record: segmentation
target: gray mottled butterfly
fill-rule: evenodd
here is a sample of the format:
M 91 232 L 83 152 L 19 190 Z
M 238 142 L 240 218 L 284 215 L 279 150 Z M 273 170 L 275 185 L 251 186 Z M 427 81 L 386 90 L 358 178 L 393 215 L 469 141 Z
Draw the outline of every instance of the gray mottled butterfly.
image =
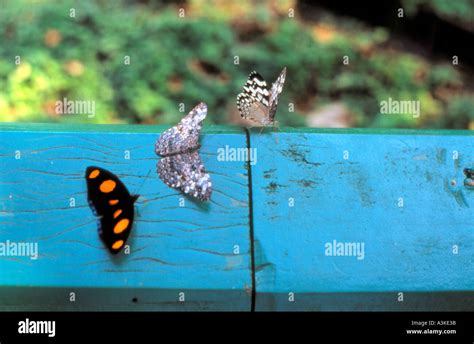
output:
M 202 127 L 202 123 L 207 114 L 207 104 L 201 103 L 194 108 L 175 126 L 167 130 L 161 134 L 155 145 L 155 150 L 156 154 L 162 157 L 157 165 L 157 172 L 161 180 L 170 187 L 178 188 L 184 193 L 202 201 L 206 201 L 210 199 L 212 191 L 212 185 L 210 176 L 206 171 L 199 155 L 198 151 L 200 147 L 199 142 L 199 137 Z
M 279 95 L 282 91 L 286 75 L 286 66 L 272 85 L 271 89 L 268 90 L 266 82 L 260 74 L 254 71 L 250 74 L 242 92 L 237 95 L 237 106 L 243 119 L 250 119 L 263 126 L 273 125 L 275 122 L 275 116 L 277 108 Z

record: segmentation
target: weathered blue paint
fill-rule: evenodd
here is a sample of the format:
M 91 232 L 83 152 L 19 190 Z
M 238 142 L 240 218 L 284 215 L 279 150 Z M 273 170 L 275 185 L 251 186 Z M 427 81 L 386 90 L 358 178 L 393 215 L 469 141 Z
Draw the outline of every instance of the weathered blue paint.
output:
M 223 145 L 246 147 L 246 136 L 243 130 L 214 129 L 206 131 L 202 136 L 201 156 L 205 165 L 212 175 L 214 190 L 211 203 L 203 204 L 185 198 L 185 206 L 180 206 L 181 193 L 163 184 L 156 174 L 157 157 L 154 152 L 154 143 L 163 127 L 134 127 L 132 131 L 126 126 L 89 126 L 75 129 L 64 126 L 40 126 L 2 125 L 0 136 L 0 242 L 31 242 L 39 244 L 39 258 L 33 261 L 27 257 L 0 257 L 0 309 L 24 309 L 225 310 L 250 310 L 252 288 L 249 231 L 248 176 L 246 162 L 217 162 L 217 148 Z M 131 252 L 128 256 L 122 252 L 116 257 L 111 256 L 100 241 L 97 231 L 96 218 L 88 207 L 84 171 L 88 165 L 96 165 L 110 170 L 121 178 L 131 193 L 142 195 L 136 203 L 135 224 L 127 244 L 131 245 Z M 76 303 L 69 302 L 69 292 L 76 292 Z M 185 302 L 179 302 L 179 292 L 184 292 Z M 125 159 L 128 151 L 131 159 Z M 22 154 L 18 160 L 14 154 Z
M 250 146 L 258 149 L 258 162 L 251 170 L 252 180 L 256 284 L 256 310 L 435 310 L 474 309 L 474 210 L 474 191 L 464 186 L 463 168 L 474 166 L 474 139 L 471 132 L 387 132 L 357 131 L 341 134 L 336 131 L 304 131 L 259 134 L 258 129 L 251 135 Z M 348 256 L 326 256 L 325 245 L 334 241 L 364 243 L 364 259 Z M 453 253 L 453 244 L 459 247 L 458 255 Z M 399 303 L 400 292 L 404 293 L 404 301 Z
M 256 310 L 474 310 L 474 284 L 473 273 L 474 189 L 466 184 L 465 168 L 474 168 L 474 141 L 471 132 L 426 131 L 312 130 L 308 129 L 274 133 L 253 131 L 248 142 L 244 130 L 222 127 L 206 130 L 202 137 L 202 157 L 213 178 L 214 190 L 212 200 L 207 206 L 185 198 L 185 207 L 179 207 L 180 193 L 164 185 L 155 173 L 157 158 L 153 151 L 154 142 L 164 127 L 144 126 L 73 126 L 2 124 L 0 134 L 0 240 L 39 242 L 39 259 L 31 260 L 26 257 L 0 257 L 0 310 L 251 310 L 251 288 L 256 290 Z M 84 170 L 89 164 L 107 168 L 119 176 L 131 192 L 142 195 L 136 205 L 136 221 L 130 240 L 131 254 L 111 257 L 98 237 L 96 221 L 87 203 Z M 251 183 L 245 161 L 217 161 L 217 148 L 247 148 L 257 148 L 257 164 L 251 165 Z M 364 243 L 364 259 L 326 256 L 324 245 L 333 241 Z M 251 242 L 253 246 L 256 285 L 252 286 Z M 69 302 L 69 292 L 76 292 L 76 302 Z M 185 302 L 178 301 L 180 291 L 185 293 Z M 459 247 L 459 253 L 453 254 L 453 244 Z M 249 211 L 249 189 L 253 193 Z M 130 153 L 130 160 L 124 159 L 127 149 Z M 400 291 L 405 301 L 398 301 Z M 22 158 L 14 159 L 18 150 Z M 237 244 L 240 254 L 233 253 Z

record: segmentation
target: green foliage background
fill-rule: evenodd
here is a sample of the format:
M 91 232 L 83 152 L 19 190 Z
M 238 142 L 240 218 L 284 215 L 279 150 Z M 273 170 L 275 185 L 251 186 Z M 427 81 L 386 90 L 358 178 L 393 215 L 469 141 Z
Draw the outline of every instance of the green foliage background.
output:
M 188 110 L 201 100 L 209 105 L 209 122 L 222 124 L 230 121 L 236 113 L 235 99 L 251 70 L 258 70 L 270 83 L 285 65 L 288 75 L 278 115 L 281 125 L 304 126 L 306 116 L 326 104 L 341 102 L 349 109 L 354 127 L 405 127 L 474 128 L 474 104 L 472 90 L 466 90 L 466 76 L 449 61 L 430 61 L 420 56 L 387 47 L 392 35 L 385 29 L 368 27 L 353 19 L 327 15 L 319 23 L 304 23 L 295 12 L 295 18 L 289 17 L 287 9 L 296 7 L 292 0 L 230 2 L 215 0 L 193 0 L 167 3 L 159 1 L 89 1 L 29 2 L 8 0 L 3 3 L 0 12 L 0 121 L 128 123 L 175 123 L 183 116 L 177 109 L 182 102 Z M 380 115 L 380 101 L 389 99 L 421 100 L 422 116 L 417 119 L 409 115 L 390 116 Z M 54 110 L 55 101 L 67 99 L 95 100 L 97 115 L 92 119 L 79 115 L 57 115 Z M 439 0 L 433 2 L 433 8 L 449 13 L 450 7 Z M 420 0 L 408 9 L 413 13 L 421 5 L 430 1 Z M 289 112 L 286 104 L 295 103 L 296 112 Z M 342 56 L 349 56 L 350 65 L 342 64 Z M 474 5 L 463 2 L 468 11 L 473 11 Z M 185 8 L 185 18 L 179 16 L 179 8 Z M 458 4 L 451 10 L 459 16 Z M 21 57 L 21 64 L 15 64 L 15 56 Z M 70 16 L 71 7 L 75 9 L 75 17 Z M 126 56 L 130 57 L 130 65 L 124 63 Z M 234 63 L 237 55 L 240 63 Z

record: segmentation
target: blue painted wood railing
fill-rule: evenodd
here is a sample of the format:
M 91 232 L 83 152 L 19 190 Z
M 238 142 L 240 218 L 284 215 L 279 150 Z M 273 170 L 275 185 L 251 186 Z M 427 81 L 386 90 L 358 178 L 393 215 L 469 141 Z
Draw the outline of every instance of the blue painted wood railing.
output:
M 214 127 L 206 129 L 202 136 L 201 156 L 213 179 L 214 193 L 209 204 L 196 203 L 164 185 L 156 174 L 155 140 L 165 127 L 143 126 L 78 126 L 1 124 L 0 137 L 0 310 L 288 310 L 474 310 L 474 304 L 474 190 L 465 184 L 464 168 L 474 168 L 474 141 L 470 131 L 331 130 L 302 129 L 275 133 L 244 130 L 240 128 Z M 111 257 L 98 237 L 96 220 L 87 203 L 84 171 L 89 164 L 103 167 L 119 175 L 131 192 L 142 195 L 136 204 L 137 215 L 129 242 L 131 253 Z M 16 256 L 5 250 L 10 244 L 37 243 L 39 257 Z M 251 148 L 254 160 L 250 162 L 232 155 L 239 148 Z

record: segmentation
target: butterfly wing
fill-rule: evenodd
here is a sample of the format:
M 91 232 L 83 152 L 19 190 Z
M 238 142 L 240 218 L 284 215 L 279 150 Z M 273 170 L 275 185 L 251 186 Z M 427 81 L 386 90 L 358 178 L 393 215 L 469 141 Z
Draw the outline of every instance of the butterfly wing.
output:
M 207 114 L 207 107 L 205 103 L 200 103 L 174 127 L 164 132 L 157 141 L 155 148 L 155 152 L 159 155 L 164 157 L 157 163 L 157 172 L 161 179 L 168 185 L 172 187 L 181 189 L 184 193 L 192 196 L 200 200 L 206 200 L 210 199 L 212 186 L 209 175 L 206 171 L 204 167 L 197 151 L 200 132 L 202 128 L 202 123 Z
M 198 148 L 199 144 L 199 137 L 202 127 L 202 123 L 207 114 L 207 105 L 204 103 L 200 103 L 195 107 L 184 117 L 181 120 L 178 124 L 162 133 L 156 143 L 155 148 L 156 155 L 166 156 L 183 152 Z
M 253 71 L 250 75 L 243 89 L 243 93 L 247 94 L 251 97 L 265 106 L 269 106 L 269 93 L 266 82 L 260 74 L 255 71 Z
M 256 101 L 256 99 L 251 97 L 250 95 L 244 92 L 238 94 L 237 99 L 237 107 L 239 111 L 242 118 L 246 119 L 250 117 L 251 109 L 252 104 Z
M 279 96 L 282 92 L 285 81 L 286 75 L 286 66 L 281 72 L 280 74 L 276 80 L 272 85 L 270 92 L 269 103 L 270 110 L 269 111 L 269 118 L 270 122 L 273 122 L 275 117 L 278 104 L 278 100 Z
M 138 197 L 130 194 L 125 186 L 118 177 L 109 171 L 95 166 L 91 166 L 86 169 L 85 177 L 87 182 L 88 198 L 89 204 L 96 215 L 100 217 L 99 226 L 99 234 L 102 240 L 111 253 L 116 254 L 123 248 L 132 228 L 134 216 L 134 203 Z
M 261 75 L 254 71 L 250 74 L 242 92 L 237 95 L 237 106 L 241 115 L 245 119 L 250 119 L 260 124 L 264 125 L 268 124 L 268 118 L 270 99 L 270 93 L 267 88 L 267 84 Z
M 198 152 L 194 151 L 195 152 L 174 155 L 162 158 L 157 165 L 157 172 L 161 180 L 170 187 L 177 188 L 186 194 L 198 199 L 202 201 L 206 201 L 210 199 L 212 191 L 212 184 L 210 176 L 207 172 L 202 162 Z

